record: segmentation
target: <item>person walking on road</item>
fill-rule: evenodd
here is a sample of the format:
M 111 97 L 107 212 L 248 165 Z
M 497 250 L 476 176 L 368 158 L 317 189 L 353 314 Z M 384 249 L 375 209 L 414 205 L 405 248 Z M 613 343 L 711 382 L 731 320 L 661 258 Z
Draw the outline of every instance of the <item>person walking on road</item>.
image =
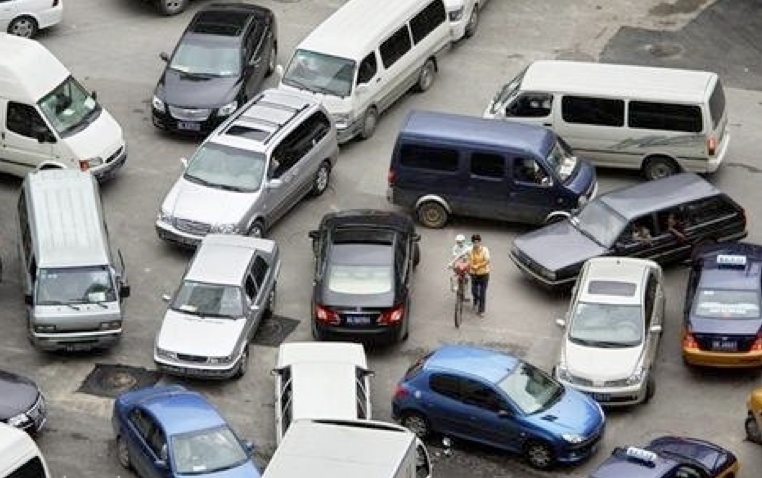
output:
M 478 233 L 471 236 L 471 242 L 472 246 L 468 256 L 472 286 L 472 295 L 474 302 L 474 307 L 479 317 L 483 317 L 486 309 L 486 292 L 489 280 L 490 266 L 490 256 L 488 248 L 482 244 L 481 236 Z

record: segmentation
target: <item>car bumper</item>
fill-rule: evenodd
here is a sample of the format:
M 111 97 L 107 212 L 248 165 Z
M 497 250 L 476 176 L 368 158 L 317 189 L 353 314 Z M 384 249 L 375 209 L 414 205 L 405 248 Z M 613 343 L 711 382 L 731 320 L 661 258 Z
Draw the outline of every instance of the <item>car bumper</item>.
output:
M 191 378 L 208 379 L 229 379 L 236 375 L 238 368 L 238 363 L 219 365 L 205 365 L 174 362 L 170 362 L 154 357 L 154 361 L 158 370 L 163 373 L 171 375 Z
M 79 333 L 34 334 L 30 335 L 30 341 L 36 348 L 46 351 L 65 351 L 69 352 L 88 351 L 98 349 L 106 349 L 114 346 L 120 341 L 121 335 L 121 329 L 116 331 L 100 332 L 94 332 L 85 334 Z
M 200 244 L 204 236 L 193 235 L 179 230 L 167 222 L 161 221 L 157 221 L 155 224 L 156 233 L 160 239 L 170 242 L 183 247 L 194 248 Z
M 213 131 L 216 127 L 224 121 L 228 117 L 218 117 L 212 112 L 204 121 L 184 121 L 173 117 L 168 113 L 152 108 L 152 121 L 154 126 L 163 130 L 178 134 L 192 136 L 207 135 Z
M 691 365 L 721 368 L 747 368 L 762 367 L 762 351 L 742 352 L 731 353 L 725 352 L 720 352 L 704 351 L 696 349 L 683 349 L 683 357 L 686 363 Z
M 106 163 L 96 168 L 90 169 L 91 173 L 95 176 L 98 181 L 105 181 L 113 178 L 116 174 L 124 165 L 127 159 L 127 147 L 125 143 L 112 157 L 108 159 Z
M 337 143 L 342 144 L 348 142 L 358 135 L 362 127 L 362 118 L 357 118 L 351 123 L 346 126 L 348 127 L 342 128 L 336 127 L 337 135 Z
M 404 331 L 404 323 L 399 323 L 394 325 L 370 328 L 349 328 L 341 326 L 333 326 L 316 323 L 315 326 L 319 334 L 326 337 L 335 337 L 343 339 L 353 339 L 359 341 L 369 341 L 396 342 L 402 339 Z
M 586 394 L 607 408 L 621 406 L 629 406 L 641 403 L 645 400 L 647 391 L 647 380 L 643 380 L 641 383 L 625 387 L 586 387 L 564 381 L 559 379 L 564 384 Z
M 530 279 L 548 289 L 560 289 L 572 287 L 576 279 L 576 275 L 571 277 L 559 279 L 550 279 L 539 274 L 532 270 L 512 253 L 508 253 L 510 258 L 519 269 L 523 273 Z
M 557 451 L 556 460 L 562 464 L 573 464 L 581 462 L 592 456 L 599 449 L 603 435 L 602 430 L 598 435 L 582 444 L 573 446 L 564 447 Z
M 39 28 L 42 29 L 50 27 L 55 25 L 61 22 L 63 18 L 63 5 L 61 1 L 56 6 L 37 13 L 37 17 L 39 24 Z

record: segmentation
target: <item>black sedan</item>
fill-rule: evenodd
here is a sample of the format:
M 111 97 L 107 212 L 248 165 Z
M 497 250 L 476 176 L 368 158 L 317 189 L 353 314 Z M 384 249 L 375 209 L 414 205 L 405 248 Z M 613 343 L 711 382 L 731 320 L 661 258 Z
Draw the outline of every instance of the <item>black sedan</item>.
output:
M 43 426 L 46 420 L 46 406 L 44 397 L 37 385 L 28 378 L 9 372 L 0 370 L 0 421 L 31 433 L 39 431 Z
M 153 124 L 161 129 L 190 134 L 207 134 L 260 90 L 265 77 L 272 73 L 277 61 L 277 29 L 275 16 L 269 9 L 255 5 L 240 3 L 208 5 L 196 13 L 183 34 L 170 57 L 165 52 L 160 55 L 167 65 L 159 81 L 152 99 L 152 112 Z
M 409 328 L 410 292 L 413 270 L 420 260 L 419 239 L 410 217 L 391 212 L 375 210 L 348 210 L 324 215 L 318 230 L 309 232 L 316 258 L 312 307 L 312 330 L 314 338 L 322 340 L 330 336 L 391 342 L 407 339 Z

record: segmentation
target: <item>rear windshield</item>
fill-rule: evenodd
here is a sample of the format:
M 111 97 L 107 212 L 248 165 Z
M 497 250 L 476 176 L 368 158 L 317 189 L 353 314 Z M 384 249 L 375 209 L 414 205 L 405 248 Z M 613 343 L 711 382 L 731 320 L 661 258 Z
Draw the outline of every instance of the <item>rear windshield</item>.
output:
M 718 79 L 709 101 L 709 106 L 713 128 L 716 129 L 720 120 L 722 119 L 725 109 L 725 99 L 724 92 L 721 81 Z

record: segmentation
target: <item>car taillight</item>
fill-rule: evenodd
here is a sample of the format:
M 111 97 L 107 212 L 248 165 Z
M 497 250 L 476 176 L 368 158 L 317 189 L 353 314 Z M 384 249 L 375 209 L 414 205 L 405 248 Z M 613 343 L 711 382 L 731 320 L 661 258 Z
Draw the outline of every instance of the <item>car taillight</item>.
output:
M 336 312 L 329 309 L 319 305 L 315 305 L 315 314 L 317 321 L 327 323 L 333 325 L 338 325 L 340 322 L 340 317 Z
M 390 325 L 397 323 L 401 321 L 404 315 L 404 305 L 400 304 L 392 308 L 383 312 L 376 323 Z
M 410 394 L 410 392 L 404 385 L 398 384 L 395 389 L 393 397 L 393 399 L 400 399 L 404 398 Z
M 683 349 L 699 349 L 698 344 L 694 337 L 692 333 L 687 330 L 683 332 Z
M 393 186 L 395 182 L 396 178 L 396 172 L 392 169 L 390 169 L 388 173 L 388 178 L 387 176 L 388 184 L 389 186 Z
M 762 351 L 762 333 L 758 333 L 756 338 L 751 347 L 751 351 L 753 351 L 757 352 Z
M 712 136 L 709 136 L 707 140 L 707 151 L 709 155 L 715 155 L 716 153 L 717 141 L 716 137 Z

